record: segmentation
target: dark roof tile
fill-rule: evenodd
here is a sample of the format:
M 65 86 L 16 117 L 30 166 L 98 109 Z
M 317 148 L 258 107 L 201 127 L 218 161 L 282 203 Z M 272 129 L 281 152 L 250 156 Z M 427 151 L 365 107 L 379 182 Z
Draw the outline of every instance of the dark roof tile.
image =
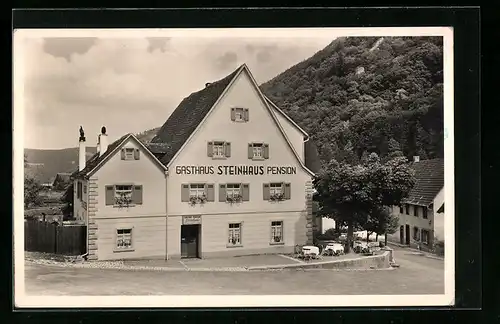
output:
M 432 159 L 430 160 L 424 160 L 417 162 L 413 162 L 411 166 L 415 173 L 415 184 L 408 196 L 403 202 L 405 203 L 423 206 L 428 206 L 433 203 L 434 199 L 444 185 L 444 159 Z

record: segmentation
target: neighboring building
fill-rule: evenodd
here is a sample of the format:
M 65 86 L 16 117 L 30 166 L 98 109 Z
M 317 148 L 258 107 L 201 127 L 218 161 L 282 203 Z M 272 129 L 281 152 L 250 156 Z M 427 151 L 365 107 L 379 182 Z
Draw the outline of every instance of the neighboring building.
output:
M 71 182 L 71 173 L 57 173 L 52 183 L 52 188 L 55 190 L 64 190 Z
M 396 233 L 387 236 L 389 240 L 414 247 L 418 247 L 419 243 L 422 249 L 426 250 L 430 248 L 436 240 L 444 240 L 444 159 L 419 160 L 416 156 L 411 166 L 415 172 L 415 184 L 409 195 L 403 202 L 402 206 L 395 206 L 392 210 L 393 214 L 398 216 L 399 220 L 399 229 Z
M 296 244 L 311 244 L 313 227 L 312 204 L 312 182 L 317 161 L 313 160 L 317 153 L 307 134 L 267 98 L 261 92 L 245 64 L 228 76 L 216 82 L 206 84 L 205 88 L 186 97 L 173 112 L 149 144 L 144 144 L 131 133 L 108 145 L 105 127 L 99 136 L 98 153 L 86 163 L 84 158 L 79 161 L 80 170 L 73 175 L 75 183 L 74 216 L 88 224 L 88 251 L 90 260 L 199 257 L 230 256 L 264 253 L 281 253 L 292 252 Z M 85 138 L 81 129 L 80 153 L 85 153 Z

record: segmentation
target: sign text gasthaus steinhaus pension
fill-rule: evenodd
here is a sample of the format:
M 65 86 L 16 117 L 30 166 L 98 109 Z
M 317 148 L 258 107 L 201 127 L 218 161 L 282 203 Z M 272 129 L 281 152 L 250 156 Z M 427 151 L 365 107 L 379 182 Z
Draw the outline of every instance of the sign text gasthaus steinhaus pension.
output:
M 270 166 L 258 165 L 229 165 L 209 166 L 187 165 L 175 166 L 175 173 L 179 175 L 233 175 L 237 176 L 242 175 L 294 175 L 297 171 L 295 166 L 276 166 L 268 165 Z

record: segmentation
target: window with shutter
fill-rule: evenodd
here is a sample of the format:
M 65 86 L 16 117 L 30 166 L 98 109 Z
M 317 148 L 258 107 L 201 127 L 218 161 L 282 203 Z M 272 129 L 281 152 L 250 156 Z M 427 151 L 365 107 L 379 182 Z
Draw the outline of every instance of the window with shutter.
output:
M 139 149 L 135 149 L 134 155 L 134 159 L 137 160 L 141 159 L 140 158 L 140 151 Z
M 234 121 L 239 122 L 243 122 L 247 121 L 248 109 L 246 109 L 237 107 L 235 108 L 231 108 L 231 120 Z
M 264 159 L 264 144 L 262 143 L 250 143 L 249 146 L 249 158 L 255 160 L 260 160 Z
M 248 145 L 248 159 L 253 159 L 253 145 L 254 144 L 250 143 Z
M 423 217 L 424 219 L 428 219 L 428 209 L 425 207 L 422 208 L 423 213 Z
M 247 123 L 249 120 L 249 110 L 250 109 L 246 108 L 244 110 L 244 119 Z
M 218 158 L 225 158 L 226 156 L 226 143 L 224 142 L 213 142 L 212 151 L 212 157 L 217 159 Z
M 413 212 L 414 216 L 418 217 L 418 210 L 419 206 L 414 206 L 413 208 Z
M 136 152 L 136 149 L 132 148 L 123 148 L 121 151 L 121 159 L 124 160 L 135 160 L 139 159 L 138 152 Z

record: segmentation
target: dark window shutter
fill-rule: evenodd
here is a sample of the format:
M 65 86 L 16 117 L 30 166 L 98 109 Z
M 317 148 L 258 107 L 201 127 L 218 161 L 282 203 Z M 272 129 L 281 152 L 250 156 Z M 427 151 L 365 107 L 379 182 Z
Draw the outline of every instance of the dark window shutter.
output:
M 270 200 L 270 185 L 268 183 L 264 183 L 266 184 L 263 184 L 263 200 Z
M 231 144 L 230 142 L 226 142 L 225 145 L 225 157 L 230 157 L 231 155 Z
M 264 144 L 263 147 L 264 159 L 269 159 L 269 144 Z
M 132 203 L 134 204 L 141 205 L 143 202 L 143 194 L 142 185 L 138 185 L 133 187 L 132 196 Z
M 140 151 L 139 149 L 135 149 L 134 154 L 134 158 L 135 160 L 139 160 L 140 158 Z
M 209 157 L 213 157 L 213 142 L 208 142 L 207 147 L 207 156 Z
M 189 185 L 187 184 L 182 184 L 181 187 L 181 202 L 189 202 Z
M 226 185 L 224 184 L 220 184 L 219 189 L 219 202 L 225 202 L 226 200 Z
M 115 201 L 115 195 L 114 186 L 108 186 L 110 185 L 106 186 L 105 197 L 105 204 L 108 205 L 114 205 Z
M 236 120 L 235 108 L 231 108 L 231 120 L 234 121 Z
M 121 149 L 121 160 L 125 160 L 125 149 Z
M 242 184 L 242 200 L 245 201 L 249 201 L 249 194 L 250 196 L 249 189 L 249 184 Z
M 244 110 L 244 119 L 245 121 L 249 121 L 249 110 L 250 109 L 246 108 Z
M 206 187 L 206 191 L 207 201 L 210 202 L 214 202 L 215 200 L 214 184 L 207 184 Z
M 250 143 L 248 145 L 248 159 L 253 159 L 253 145 L 254 144 Z
M 291 184 L 289 183 L 285 183 L 284 186 L 284 198 L 287 199 L 291 199 Z

